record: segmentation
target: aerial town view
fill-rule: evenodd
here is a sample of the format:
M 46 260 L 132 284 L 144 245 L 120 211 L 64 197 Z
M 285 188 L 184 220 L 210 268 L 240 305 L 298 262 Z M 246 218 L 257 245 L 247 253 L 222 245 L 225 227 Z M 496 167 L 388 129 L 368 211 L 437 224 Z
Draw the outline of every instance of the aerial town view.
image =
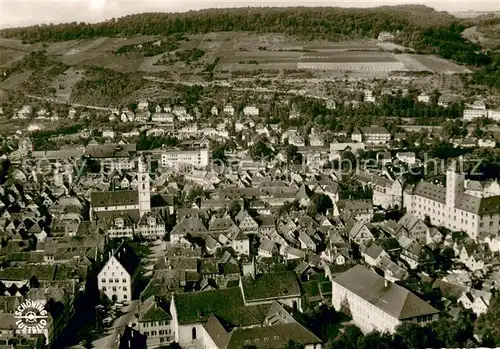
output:
M 326 7 L 255 7 L 250 3 L 233 5 L 250 7 L 167 10 L 151 3 L 114 1 L 114 12 L 106 12 L 107 1 L 64 1 L 42 2 L 1 1 L 0 22 L 0 349 L 349 349 L 500 348 L 500 8 L 456 10 L 404 3 L 390 6 L 382 0 L 368 8 Z

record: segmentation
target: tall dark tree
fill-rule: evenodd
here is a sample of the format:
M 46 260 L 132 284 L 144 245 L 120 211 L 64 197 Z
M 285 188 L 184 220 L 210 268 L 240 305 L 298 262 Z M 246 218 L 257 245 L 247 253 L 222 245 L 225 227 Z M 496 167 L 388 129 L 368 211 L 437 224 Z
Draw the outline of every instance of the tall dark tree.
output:
M 363 336 L 362 332 L 357 326 L 349 325 L 344 328 L 342 333 L 338 337 L 338 338 L 334 340 L 330 340 L 327 344 L 327 349 L 358 349 L 358 345 L 360 340 Z
M 227 165 L 227 158 L 225 152 L 225 147 L 218 147 L 214 149 L 212 153 L 212 159 L 214 162 L 215 163 L 219 165 Z
M 285 345 L 283 349 L 304 349 L 305 347 L 305 345 L 303 344 L 290 339 L 286 345 Z
M 358 343 L 358 348 L 363 349 L 389 349 L 393 348 L 392 345 L 392 341 L 393 339 L 391 335 L 387 333 L 382 333 L 376 331 L 368 333 L 366 336 L 359 338 Z
M 500 347 L 500 294 L 496 293 L 491 299 L 490 304 L 488 311 L 484 314 L 480 315 L 475 324 L 475 330 L 482 338 L 484 342 L 493 343 L 496 347 Z

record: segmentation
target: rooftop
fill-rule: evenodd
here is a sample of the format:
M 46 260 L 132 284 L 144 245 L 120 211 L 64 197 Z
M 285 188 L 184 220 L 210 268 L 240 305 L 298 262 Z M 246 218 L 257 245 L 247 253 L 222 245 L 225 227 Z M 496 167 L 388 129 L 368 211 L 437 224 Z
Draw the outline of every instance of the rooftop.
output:
M 398 285 L 388 282 L 386 287 L 386 280 L 382 277 L 361 265 L 356 265 L 347 271 L 336 277 L 333 282 L 347 289 L 359 297 L 370 303 L 383 311 L 400 320 L 415 318 L 415 317 L 439 313 L 439 311 L 406 289 Z
M 91 203 L 92 207 L 120 206 L 138 205 L 138 194 L 137 190 L 121 190 L 119 191 L 95 192 L 91 193 Z
M 255 301 L 260 300 L 294 296 L 300 296 L 301 294 L 296 274 L 292 271 L 283 271 L 285 272 L 273 273 L 267 273 L 256 277 L 256 279 L 249 278 L 245 278 L 242 280 L 242 284 L 244 295 L 246 301 Z
M 202 323 L 208 320 L 212 313 L 216 315 L 225 322 L 234 326 L 247 326 L 261 324 L 266 316 L 269 305 L 247 306 L 244 305 L 243 298 L 239 287 L 209 291 L 175 294 L 174 299 L 179 324 L 183 324 Z

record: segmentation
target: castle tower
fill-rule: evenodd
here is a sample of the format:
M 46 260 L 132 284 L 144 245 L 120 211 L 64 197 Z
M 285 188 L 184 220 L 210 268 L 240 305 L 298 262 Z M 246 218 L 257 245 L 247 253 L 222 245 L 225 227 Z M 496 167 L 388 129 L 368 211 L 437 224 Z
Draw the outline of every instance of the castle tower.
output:
M 457 166 L 456 161 L 453 161 L 446 173 L 446 206 L 449 208 L 454 208 L 458 200 L 465 190 L 464 183 L 465 185 L 465 176 L 461 173 L 457 173 Z
M 148 167 L 145 159 L 141 156 L 138 163 L 138 186 L 139 208 L 140 215 L 141 217 L 146 213 L 150 212 L 151 208 L 151 202 L 150 183 L 149 178 Z

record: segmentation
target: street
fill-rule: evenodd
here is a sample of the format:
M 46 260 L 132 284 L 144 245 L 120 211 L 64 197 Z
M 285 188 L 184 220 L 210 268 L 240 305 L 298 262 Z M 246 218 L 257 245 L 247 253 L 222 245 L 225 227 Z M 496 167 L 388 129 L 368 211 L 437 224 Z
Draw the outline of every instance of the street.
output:
M 113 343 L 118 340 L 118 332 L 132 322 L 135 323 L 136 319 L 135 316 L 139 304 L 139 300 L 133 300 L 130 304 L 122 308 L 122 315 L 114 321 L 111 327 L 106 330 L 107 335 L 94 341 L 93 344 L 93 348 L 98 349 L 108 349 L 112 347 Z

